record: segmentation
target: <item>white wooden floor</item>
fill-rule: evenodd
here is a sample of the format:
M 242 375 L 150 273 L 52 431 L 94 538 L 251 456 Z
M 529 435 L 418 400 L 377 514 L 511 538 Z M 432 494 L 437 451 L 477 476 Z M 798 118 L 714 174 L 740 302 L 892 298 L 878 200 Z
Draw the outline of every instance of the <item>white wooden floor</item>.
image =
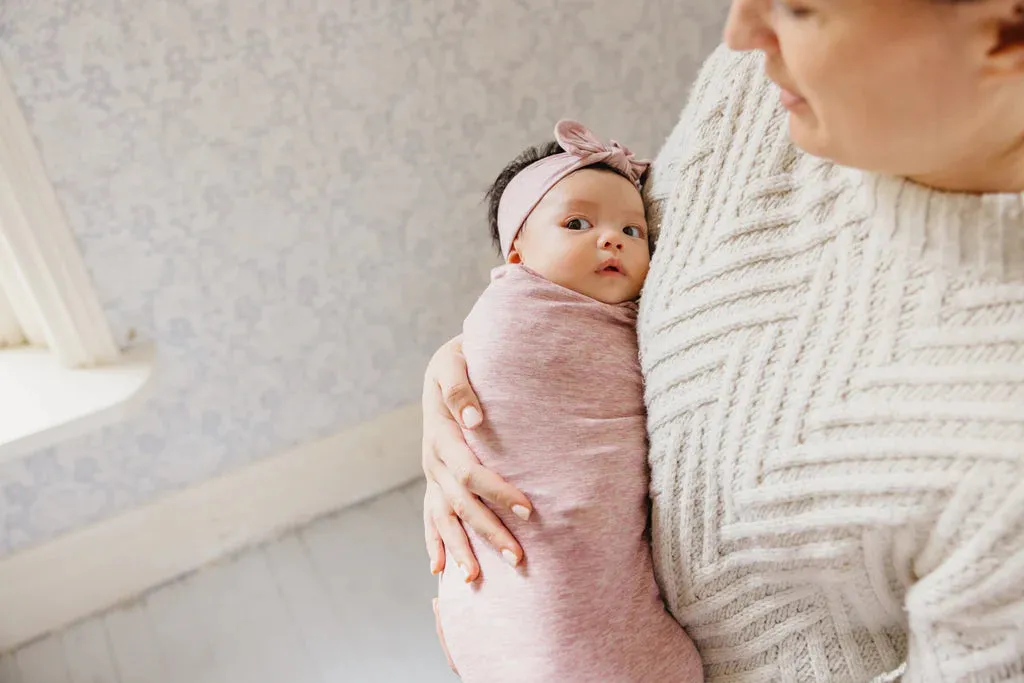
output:
M 31 644 L 0 659 L 0 683 L 451 683 L 458 679 L 448 670 L 434 634 L 431 598 L 436 595 L 436 579 L 430 575 L 421 524 L 422 484 L 415 484 L 316 523 L 293 534 L 157 590 L 137 602 Z

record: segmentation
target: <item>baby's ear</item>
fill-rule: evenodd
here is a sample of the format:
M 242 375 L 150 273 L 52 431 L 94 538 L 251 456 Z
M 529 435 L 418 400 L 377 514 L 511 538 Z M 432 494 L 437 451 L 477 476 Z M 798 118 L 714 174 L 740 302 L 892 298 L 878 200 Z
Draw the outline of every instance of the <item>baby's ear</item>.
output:
M 519 240 L 517 236 L 511 247 L 508 255 L 505 261 L 509 264 L 518 264 L 522 263 L 522 257 L 518 249 Z

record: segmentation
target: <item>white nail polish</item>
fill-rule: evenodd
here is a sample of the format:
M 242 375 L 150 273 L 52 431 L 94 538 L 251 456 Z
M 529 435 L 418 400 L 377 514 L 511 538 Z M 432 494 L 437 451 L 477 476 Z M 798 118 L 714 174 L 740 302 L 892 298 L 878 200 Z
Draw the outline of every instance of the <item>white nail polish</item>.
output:
M 521 505 L 514 505 L 512 508 L 513 513 L 518 517 L 524 521 L 528 521 L 531 514 L 531 510 Z
M 468 583 L 470 579 L 470 573 L 468 568 L 464 565 L 460 563 L 458 566 L 464 577 L 464 581 Z
M 518 565 L 518 559 L 512 551 L 508 549 L 503 549 L 501 553 L 504 559 L 510 566 L 515 567 Z
M 482 420 L 482 417 L 479 411 L 473 406 L 468 406 L 462 412 L 462 419 L 463 423 L 466 427 L 471 428 L 478 426 Z

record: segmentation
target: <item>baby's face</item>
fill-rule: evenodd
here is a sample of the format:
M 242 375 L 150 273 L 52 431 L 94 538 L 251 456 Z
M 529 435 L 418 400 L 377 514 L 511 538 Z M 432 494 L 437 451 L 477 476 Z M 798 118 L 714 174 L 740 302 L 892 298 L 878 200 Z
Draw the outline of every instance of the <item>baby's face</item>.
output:
M 639 190 L 628 180 L 613 171 L 585 168 L 568 176 L 552 188 L 531 213 L 514 243 L 508 258 L 509 263 L 521 263 L 552 282 L 608 304 L 616 304 L 637 299 L 649 268 L 650 254 L 643 202 Z

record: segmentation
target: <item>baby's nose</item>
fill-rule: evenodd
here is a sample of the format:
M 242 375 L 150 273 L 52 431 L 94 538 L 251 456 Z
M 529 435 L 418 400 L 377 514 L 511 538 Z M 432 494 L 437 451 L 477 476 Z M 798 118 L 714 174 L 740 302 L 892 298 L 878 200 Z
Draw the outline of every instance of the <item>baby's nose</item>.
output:
M 601 237 L 601 247 L 608 249 L 614 249 L 621 250 L 623 247 L 623 241 L 619 236 L 614 233 L 608 233 Z

